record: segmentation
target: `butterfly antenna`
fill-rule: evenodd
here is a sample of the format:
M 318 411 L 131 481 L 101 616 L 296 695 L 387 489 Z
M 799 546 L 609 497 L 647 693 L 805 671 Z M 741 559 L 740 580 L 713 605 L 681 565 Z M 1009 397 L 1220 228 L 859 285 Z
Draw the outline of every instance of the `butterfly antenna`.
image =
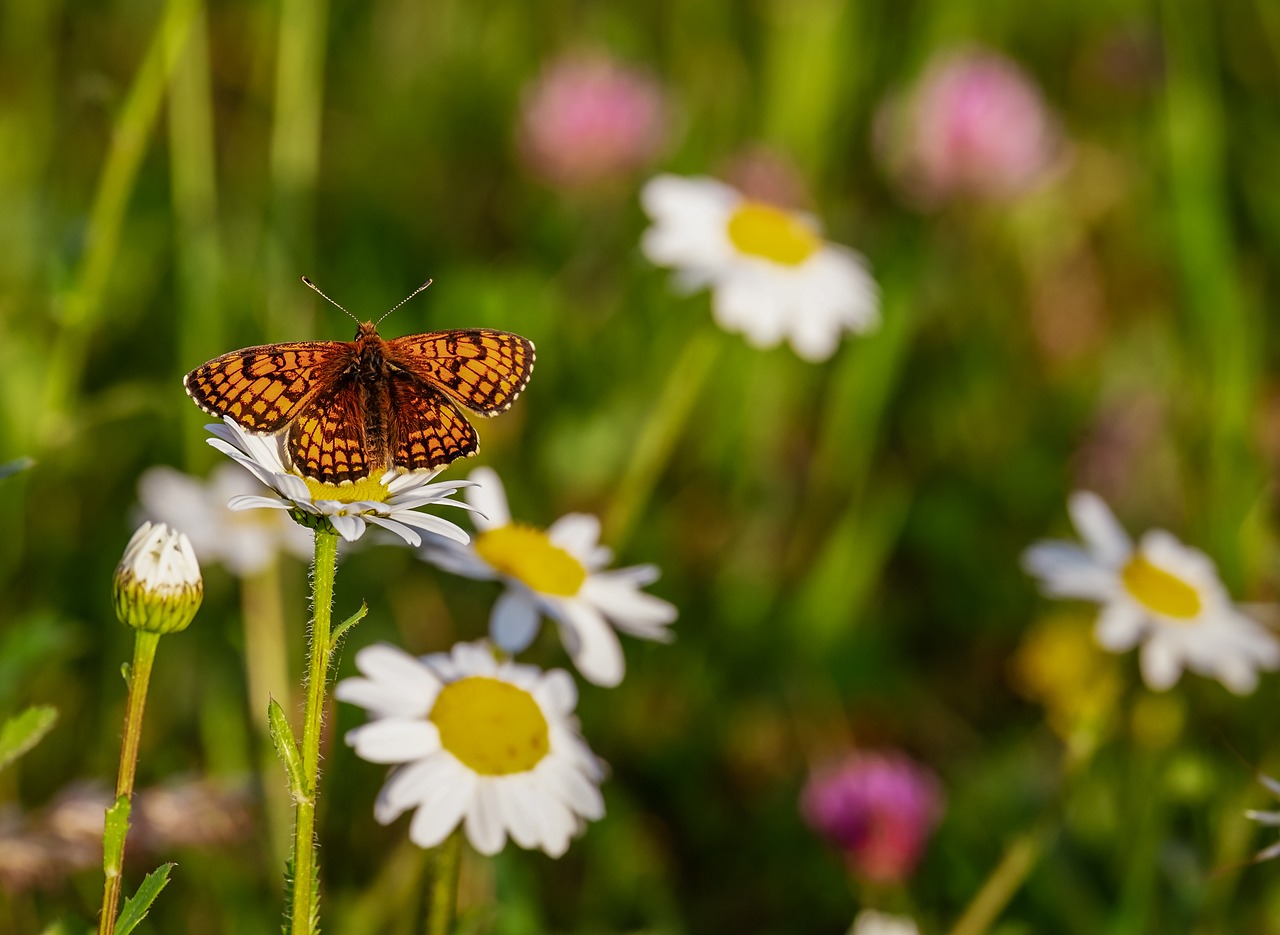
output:
M 302 282 L 330 303 L 341 310 L 358 323 L 360 325 L 360 320 L 348 310 L 330 297 L 321 290 L 306 276 L 302 276 Z
M 421 285 L 410 294 L 403 299 L 377 320 L 375 324 L 379 323 L 393 312 L 430 286 L 434 280 L 429 279 Z

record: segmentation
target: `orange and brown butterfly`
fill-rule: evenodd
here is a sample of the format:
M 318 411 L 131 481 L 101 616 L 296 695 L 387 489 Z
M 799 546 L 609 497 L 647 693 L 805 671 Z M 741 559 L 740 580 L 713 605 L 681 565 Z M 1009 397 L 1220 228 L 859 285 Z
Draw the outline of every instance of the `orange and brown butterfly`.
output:
M 519 335 L 490 329 L 436 331 L 384 340 L 373 321 L 357 322 L 360 326 L 353 341 L 314 341 L 264 345 L 232 351 L 195 368 L 183 378 L 186 391 L 205 413 L 230 419 L 252 434 L 283 434 L 283 449 L 289 466 L 304 476 L 324 484 L 355 483 L 393 468 L 409 471 L 436 471 L 458 458 L 473 455 L 478 449 L 478 435 L 458 407 L 489 417 L 506 410 L 527 384 L 535 359 L 533 343 Z M 391 311 L 430 285 L 427 281 Z M 304 276 L 303 282 L 337 306 Z

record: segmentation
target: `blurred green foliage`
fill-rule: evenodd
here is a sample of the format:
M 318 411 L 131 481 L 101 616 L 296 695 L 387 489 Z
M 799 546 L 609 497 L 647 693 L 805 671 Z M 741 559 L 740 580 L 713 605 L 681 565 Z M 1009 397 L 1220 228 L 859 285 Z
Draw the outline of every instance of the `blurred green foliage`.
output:
M 1236 598 L 1272 600 L 1277 553 L 1270 477 L 1280 450 L 1270 306 L 1279 267 L 1280 11 L 1266 0 L 1036 4 L 685 0 L 654 4 L 385 0 L 376 3 L 23 0 L 0 9 L 0 464 L 31 456 L 37 465 L 0 481 L 0 710 L 44 702 L 62 712 L 55 731 L 0 778 L 0 801 L 34 812 L 72 781 L 113 775 L 125 694 L 118 673 L 132 636 L 110 614 L 111 572 L 133 526 L 138 474 L 157 463 L 204 475 L 216 461 L 179 379 L 191 367 L 231 348 L 275 340 L 346 338 L 352 324 L 296 281 L 304 272 L 362 318 L 382 312 L 429 275 L 436 285 L 385 323 L 386 335 L 474 324 L 520 331 L 538 345 L 537 373 L 513 411 L 483 427 L 483 460 L 501 470 L 518 517 L 543 525 L 570 509 L 608 515 L 657 406 L 681 401 L 681 367 L 708 367 L 618 545 L 622 562 L 659 561 L 658 592 L 682 609 L 673 646 L 627 643 L 629 676 L 618 690 L 582 689 L 583 733 L 608 764 L 607 813 L 560 861 L 514 850 L 463 866 L 464 922 L 484 932 L 839 933 L 864 902 L 915 914 L 926 932 L 948 930 L 1018 836 L 1038 828 L 1037 853 L 994 931 L 1002 933 L 1280 932 L 1275 867 L 1232 869 L 1262 844 L 1240 812 L 1264 798 L 1227 743 L 1264 766 L 1277 761 L 1273 676 L 1248 700 L 1188 675 L 1153 716 L 1130 657 L 1122 660 L 1130 687 L 1092 757 L 1077 769 L 1035 705 L 1010 688 L 1010 657 L 1041 605 L 1017 555 L 1034 538 L 1065 532 L 1064 495 L 1076 485 L 1100 491 L 1132 529 L 1161 524 L 1211 552 Z M 713 330 L 706 295 L 679 298 L 639 254 L 638 183 L 562 196 L 523 172 L 512 137 L 522 92 L 551 55 L 600 47 L 655 71 L 676 105 L 667 169 L 713 173 L 747 145 L 763 141 L 794 160 L 833 239 L 865 252 L 883 291 L 884 327 L 818 367 Z M 1016 58 L 1041 82 L 1072 143 L 1065 176 L 1015 204 L 913 211 L 875 167 L 870 144 L 878 101 L 909 84 L 936 51 L 979 42 Z M 214 566 L 196 625 L 165 643 L 155 670 L 138 783 L 195 774 L 242 778 L 261 762 L 252 725 L 267 699 L 246 699 L 238 582 Z M 906 748 L 943 777 L 948 813 L 915 879 L 887 894 L 851 883 L 841 860 L 800 823 L 795 799 L 810 765 L 849 741 Z M 358 761 L 339 740 L 359 715 L 333 711 L 320 818 L 327 930 L 344 934 L 416 932 L 430 861 L 371 814 L 383 769 Z M 402 549 L 354 550 L 339 569 L 337 614 L 370 604 L 348 647 L 385 638 L 420 653 L 483 634 L 494 588 L 438 575 Z M 236 848 L 178 853 L 171 882 L 138 932 L 275 932 L 282 870 L 266 858 L 265 834 Z M 0 898 L 0 932 L 36 932 L 63 914 L 92 918 L 101 874 L 90 871 Z M 283 569 L 296 676 L 303 656 L 304 570 Z M 532 657 L 565 664 L 550 637 Z

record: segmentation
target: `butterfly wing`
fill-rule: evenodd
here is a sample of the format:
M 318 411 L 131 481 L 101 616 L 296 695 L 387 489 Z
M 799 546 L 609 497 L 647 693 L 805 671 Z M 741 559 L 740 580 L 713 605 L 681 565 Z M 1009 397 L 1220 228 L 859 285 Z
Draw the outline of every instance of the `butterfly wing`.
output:
M 391 380 L 388 387 L 389 409 L 389 449 L 395 464 L 411 471 L 440 469 L 458 458 L 473 455 L 479 449 L 477 432 L 451 402 L 429 382 L 410 375 L 405 378 Z
M 355 380 L 341 379 L 317 393 L 297 414 L 288 432 L 285 447 L 292 467 L 304 476 L 326 484 L 339 484 L 345 481 L 359 481 L 368 477 L 375 461 L 382 459 L 366 445 L 366 409 L 363 390 Z
M 527 384 L 535 359 L 534 344 L 523 337 L 511 333 L 487 329 L 471 329 L 433 332 L 399 337 L 386 342 L 389 359 L 437 388 L 454 401 L 472 411 L 487 416 L 506 410 Z
M 228 417 L 250 432 L 272 433 L 280 430 L 298 414 L 310 398 L 331 382 L 351 353 L 351 344 L 343 342 L 299 342 L 251 347 L 224 354 L 192 370 L 183 380 L 186 391 L 203 411 L 217 417 Z

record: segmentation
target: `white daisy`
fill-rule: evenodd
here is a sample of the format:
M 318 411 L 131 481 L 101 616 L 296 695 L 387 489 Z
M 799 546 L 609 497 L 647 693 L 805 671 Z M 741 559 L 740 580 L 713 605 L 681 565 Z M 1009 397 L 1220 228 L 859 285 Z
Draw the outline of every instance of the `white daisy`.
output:
M 1068 501 L 1071 518 L 1086 547 L 1058 541 L 1036 543 L 1022 556 L 1025 569 L 1040 580 L 1041 588 L 1048 596 L 1089 600 L 1103 605 L 1094 631 L 1100 644 L 1112 652 L 1122 652 L 1141 643 L 1140 665 L 1145 682 L 1153 689 L 1165 690 L 1177 682 L 1184 667 L 1217 679 L 1236 695 L 1253 692 L 1257 682 L 1257 670 L 1272 670 L 1280 666 L 1280 643 L 1273 634 L 1238 609 L 1227 594 L 1211 559 L 1160 529 L 1145 533 L 1136 549 L 1105 503 L 1093 493 L 1075 492 Z
M 487 856 L 501 851 L 508 835 L 519 846 L 560 857 L 586 821 L 602 818 L 605 806 L 598 787 L 603 775 L 602 766 L 581 737 L 573 713 L 578 695 L 572 678 L 562 670 L 544 671 L 532 666 L 497 660 L 486 643 L 459 643 L 449 652 L 417 658 L 386 644 L 367 647 L 356 654 L 356 665 L 364 676 L 345 679 L 336 686 L 335 697 L 368 709 L 374 720 L 345 734 L 347 742 L 366 761 L 397 765 L 380 791 L 375 807 L 375 820 L 387 825 L 409 809 L 417 809 L 409 828 L 409 838 L 423 848 L 438 846 L 461 821 L 474 848 Z
M 168 466 L 153 467 L 144 472 L 138 483 L 138 492 L 143 514 L 149 519 L 162 521 L 184 529 L 201 562 L 218 562 L 239 577 L 251 576 L 266 569 L 282 551 L 303 560 L 311 559 L 313 551 L 312 533 L 307 528 L 292 521 L 280 511 L 231 511 L 226 504 L 236 497 L 262 492 L 264 488 L 250 475 L 233 465 L 224 463 L 216 467 L 205 482 Z
M 855 920 L 847 935 L 919 935 L 919 930 L 915 922 L 909 917 L 897 916 L 873 910 L 862 910 Z
M 425 531 L 465 545 L 470 538 L 459 526 L 438 517 L 416 511 L 418 507 L 433 504 L 469 508 L 465 503 L 447 499 L 467 484 L 463 482 L 430 483 L 433 474 L 388 471 L 379 477 L 327 486 L 286 469 L 281 455 L 280 436 L 252 435 L 229 419 L 205 427 L 215 436 L 206 442 L 249 470 L 282 498 L 254 495 L 235 496 L 227 505 L 232 511 L 259 507 L 289 510 L 300 523 L 310 517 L 327 520 L 346 541 L 355 541 L 363 535 L 369 523 L 393 532 L 411 546 L 420 546 Z
M 1265 827 L 1272 828 L 1280 827 L 1280 811 L 1264 811 L 1251 809 L 1244 812 L 1245 817 L 1256 822 Z M 1256 863 L 1274 859 L 1280 856 L 1280 842 L 1271 844 L 1256 854 L 1251 861 Z M 1274 795 L 1280 797 L 1280 781 L 1260 773 L 1256 776 L 1260 783 Z
M 472 484 L 466 492 L 478 531 L 469 547 L 429 536 L 419 555 L 442 569 L 471 578 L 501 581 L 507 586 L 491 612 L 490 635 L 499 647 L 512 655 L 526 649 L 536 635 L 542 614 L 557 622 L 561 640 L 577 668 L 590 682 L 607 687 L 619 684 L 625 672 L 624 654 L 614 629 L 645 639 L 668 642 L 673 637 L 668 628 L 678 615 L 675 606 L 640 589 L 656 581 L 660 571 L 653 564 L 603 571 L 612 558 L 611 550 L 598 544 L 600 524 L 596 516 L 569 513 L 544 530 L 512 521 L 501 479 L 491 468 L 478 468 L 468 477 Z
M 642 250 L 654 264 L 676 268 L 678 284 L 690 290 L 711 287 L 714 319 L 726 331 L 743 333 L 751 344 L 762 349 L 777 346 L 785 337 L 799 356 L 810 361 L 823 361 L 833 354 L 844 331 L 859 333 L 873 329 L 879 323 L 878 290 L 858 252 L 823 240 L 819 224 L 814 217 L 749 199 L 732 187 L 711 178 L 662 175 L 648 181 L 641 193 L 642 206 L 654 223 L 643 235 Z

